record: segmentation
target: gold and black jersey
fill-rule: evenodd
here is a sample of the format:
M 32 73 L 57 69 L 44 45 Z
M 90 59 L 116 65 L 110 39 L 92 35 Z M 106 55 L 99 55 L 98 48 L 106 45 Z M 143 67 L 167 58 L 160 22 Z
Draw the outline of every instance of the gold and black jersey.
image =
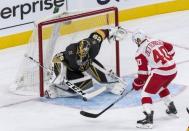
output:
M 101 46 L 101 45 L 103 41 L 108 35 L 108 30 L 98 30 L 90 34 L 90 36 L 88 38 L 84 39 L 77 43 L 70 44 L 63 53 L 64 55 L 64 61 L 63 61 L 68 67 L 69 68 L 73 70 L 80 71 L 86 71 L 91 65 L 93 61 L 98 54 L 100 50 Z M 81 59 L 82 58 L 78 55 L 82 53 L 78 53 L 78 48 L 81 41 L 86 41 L 90 44 L 88 54 L 87 54 Z

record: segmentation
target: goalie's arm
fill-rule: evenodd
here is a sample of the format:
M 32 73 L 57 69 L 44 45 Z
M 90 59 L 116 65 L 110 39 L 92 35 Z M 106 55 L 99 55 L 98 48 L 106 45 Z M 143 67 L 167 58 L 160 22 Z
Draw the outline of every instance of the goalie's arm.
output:
M 92 59 L 96 59 L 95 58 L 98 54 L 100 50 L 102 42 L 106 39 L 110 42 L 108 43 L 112 43 L 112 41 L 119 40 L 123 40 L 127 33 L 126 30 L 120 27 L 114 27 L 116 28 L 106 29 L 101 29 L 94 31 L 96 32 L 91 33 L 89 37 L 88 36 L 87 40 L 90 41 L 91 45 L 91 50 L 90 48 L 89 54 Z
M 90 34 L 89 38 L 95 39 L 96 40 L 101 44 L 103 41 L 104 40 L 107 38 L 109 40 L 119 40 L 117 41 L 123 40 L 126 36 L 128 32 L 127 31 L 127 30 L 120 26 L 116 27 L 115 27 L 107 29 L 101 29 L 97 30 L 94 32 Z

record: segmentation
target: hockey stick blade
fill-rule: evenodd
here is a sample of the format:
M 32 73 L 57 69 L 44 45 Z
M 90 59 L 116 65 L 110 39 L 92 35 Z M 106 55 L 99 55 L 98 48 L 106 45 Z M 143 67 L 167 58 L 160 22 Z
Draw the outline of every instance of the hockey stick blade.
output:
M 80 114 L 87 117 L 94 118 L 96 118 L 100 115 L 98 114 L 94 114 L 83 111 L 80 111 Z
M 80 114 L 86 117 L 95 118 L 96 118 L 102 114 L 107 110 L 112 107 L 115 103 L 116 102 L 113 103 L 99 113 L 96 114 L 87 112 L 85 111 L 80 111 Z
M 123 94 L 111 104 L 100 112 L 101 113 L 94 114 L 96 113 L 91 113 L 84 111 L 80 111 L 80 114 L 86 117 L 95 118 L 97 118 L 98 117 L 110 108 L 119 101 L 132 91 L 134 89 L 131 89 L 131 90 Z

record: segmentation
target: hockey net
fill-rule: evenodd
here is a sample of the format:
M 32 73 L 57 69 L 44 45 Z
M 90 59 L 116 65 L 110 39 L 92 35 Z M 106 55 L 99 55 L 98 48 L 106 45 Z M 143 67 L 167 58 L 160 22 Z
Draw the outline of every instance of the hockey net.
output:
M 35 23 L 35 28 L 28 44 L 28 47 L 26 52 L 22 63 L 20 66 L 17 77 L 14 83 L 11 87 L 11 91 L 17 94 L 26 95 L 37 95 L 44 96 L 44 90 L 48 83 L 50 78 L 52 74 L 47 71 L 31 60 L 26 57 L 31 57 L 45 67 L 51 69 L 52 65 L 51 61 L 53 57 L 56 53 L 64 51 L 69 44 L 77 42 L 84 38 L 87 38 L 91 32 L 101 28 L 109 28 L 113 27 L 118 26 L 118 12 L 117 8 L 113 7 L 108 8 L 95 10 L 75 12 L 69 13 L 63 13 L 55 14 L 52 16 L 39 21 Z M 119 75 L 119 46 L 118 41 L 115 41 L 115 44 L 113 43 L 110 44 L 106 39 L 103 43 L 97 58 L 108 70 L 111 69 Z

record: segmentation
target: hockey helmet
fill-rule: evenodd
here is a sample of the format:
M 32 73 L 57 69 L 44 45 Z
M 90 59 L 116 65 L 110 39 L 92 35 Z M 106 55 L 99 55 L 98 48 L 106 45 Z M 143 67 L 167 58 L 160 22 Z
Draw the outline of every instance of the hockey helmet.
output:
M 132 37 L 132 41 L 138 45 L 138 48 L 147 38 L 146 34 L 141 30 L 136 30 L 138 31 L 133 32 Z
M 84 39 L 85 40 L 81 40 L 78 45 L 77 49 L 77 53 L 80 59 L 81 60 L 82 60 L 88 56 L 90 47 L 90 42 L 88 40 Z

